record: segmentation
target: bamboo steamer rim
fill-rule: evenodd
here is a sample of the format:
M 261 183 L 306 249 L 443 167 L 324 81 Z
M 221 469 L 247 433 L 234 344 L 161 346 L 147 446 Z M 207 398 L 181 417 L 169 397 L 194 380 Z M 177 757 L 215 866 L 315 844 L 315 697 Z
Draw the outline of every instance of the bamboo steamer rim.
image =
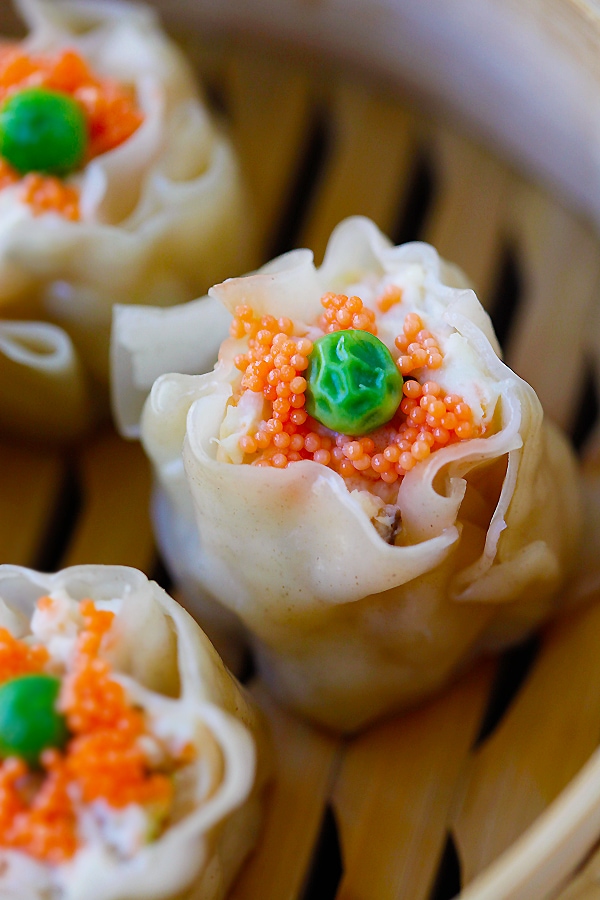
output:
M 590 0 L 426 0 L 286 0 L 152 0 L 166 20 L 179 26 L 221 29 L 252 37 L 267 37 L 317 51 L 387 79 L 425 98 L 435 115 L 460 121 L 469 132 L 479 135 L 531 177 L 550 186 L 572 210 L 583 214 L 600 224 L 600 9 Z
M 598 841 L 600 830 L 600 749 L 598 749 L 567 787 L 518 840 L 461 892 L 459 900 L 543 900 L 553 893 L 573 872 Z

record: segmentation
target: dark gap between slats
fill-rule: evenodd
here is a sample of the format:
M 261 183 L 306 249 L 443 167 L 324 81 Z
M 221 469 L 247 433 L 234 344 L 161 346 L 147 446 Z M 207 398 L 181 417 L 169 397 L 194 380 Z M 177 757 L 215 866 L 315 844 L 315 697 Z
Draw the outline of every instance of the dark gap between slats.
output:
M 160 554 L 157 554 L 154 563 L 152 570 L 150 573 L 150 578 L 154 581 L 169 594 L 172 592 L 174 582 Z
M 343 868 L 340 844 L 337 825 L 332 807 L 328 805 L 325 810 L 318 841 L 316 846 L 304 891 L 302 895 L 302 900 L 335 900 L 336 893 L 343 874 Z
M 274 231 L 270 244 L 267 248 L 267 259 L 271 259 L 296 247 L 299 235 L 301 231 L 317 185 L 321 178 L 325 162 L 330 151 L 331 137 L 324 108 L 317 107 L 313 112 L 303 155 L 297 168 L 295 180 L 292 182 L 280 221 L 275 224 Z
M 201 78 L 203 88 L 207 103 L 212 112 L 220 119 L 227 120 L 230 114 L 230 110 L 225 90 L 221 82 L 208 78 L 204 73 Z
M 488 739 L 500 723 L 527 677 L 535 661 L 541 645 L 539 635 L 534 635 L 526 640 L 506 650 L 501 656 L 497 672 L 479 732 L 474 745 L 476 747 Z
M 223 58 L 227 52 L 219 35 L 197 34 L 182 17 L 175 15 L 162 15 L 161 25 L 173 42 L 177 45 L 191 67 L 202 96 L 211 112 L 226 123 L 230 116 L 230 106 L 229 97 L 221 65 L 215 68 L 206 65 L 208 50 L 208 59 L 213 58 L 216 52 L 213 44 L 218 45 L 218 57 Z
M 26 31 L 22 20 L 15 9 L 11 8 L 13 4 L 4 3 L 0 3 L 0 29 L 4 39 L 8 38 L 18 40 L 23 39 L 26 35 Z
M 437 187 L 434 167 L 430 155 L 422 148 L 416 155 L 407 190 L 402 202 L 397 221 L 390 234 L 390 238 L 395 245 L 419 239 L 423 233 L 428 215 L 437 191 Z
M 241 683 L 247 686 L 254 680 L 257 675 L 257 669 L 255 660 L 251 650 L 248 646 L 241 650 L 242 658 L 239 670 L 236 672 L 236 676 Z
M 52 572 L 60 568 L 75 529 L 82 507 L 82 491 L 77 469 L 72 459 L 68 459 L 63 474 L 61 488 L 58 494 L 55 506 L 47 522 L 45 534 L 35 558 L 32 562 L 32 567 L 41 571 Z
M 494 288 L 491 293 L 489 309 L 493 325 L 500 345 L 505 353 L 514 329 L 520 303 L 524 293 L 523 277 L 516 248 L 511 244 L 506 244 L 501 252 L 500 262 Z
M 575 413 L 569 432 L 575 449 L 580 453 L 591 434 L 597 421 L 599 412 L 599 400 L 596 385 L 596 377 L 593 365 L 588 361 L 585 368 L 584 378 L 578 404 Z
M 456 897 L 460 893 L 461 885 L 461 871 L 460 862 L 456 847 L 452 836 L 448 835 L 437 873 L 435 883 L 429 896 L 429 900 L 451 900 Z

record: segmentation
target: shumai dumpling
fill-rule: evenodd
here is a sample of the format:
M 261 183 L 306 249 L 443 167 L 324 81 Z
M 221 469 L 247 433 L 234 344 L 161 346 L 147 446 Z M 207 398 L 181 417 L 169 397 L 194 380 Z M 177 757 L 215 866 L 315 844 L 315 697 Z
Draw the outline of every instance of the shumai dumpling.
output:
M 331 237 L 323 265 L 317 270 L 307 249 L 287 253 L 251 276 L 228 280 L 209 291 L 234 315 L 230 337 L 222 344 L 215 371 L 200 376 L 166 374 L 156 380 L 144 410 L 140 433 L 161 485 L 157 534 L 168 549 L 180 529 L 173 561 L 191 581 L 244 623 L 251 636 L 260 669 L 275 692 L 296 710 L 333 729 L 351 731 L 384 714 L 409 706 L 437 689 L 473 656 L 517 640 L 558 608 L 562 586 L 578 539 L 579 499 L 574 456 L 564 439 L 544 417 L 535 392 L 502 362 L 490 320 L 462 275 L 422 242 L 393 247 L 369 220 L 355 217 L 340 224 Z M 194 511 L 196 534 L 185 541 Z
M 41 438 L 70 438 L 82 432 L 108 403 L 108 353 L 112 307 L 115 302 L 164 306 L 186 302 L 204 293 L 214 281 L 248 268 L 249 227 L 239 168 L 229 143 L 213 124 L 181 52 L 161 31 L 154 12 L 144 5 L 98 0 L 14 0 L 30 30 L 24 41 L 0 44 L 0 424 L 4 430 Z M 209 302 L 198 341 L 206 341 L 211 367 L 230 320 L 226 312 Z
M 258 837 L 269 754 L 264 725 L 252 703 L 228 672 L 195 621 L 160 588 L 135 569 L 109 566 L 78 566 L 50 575 L 8 565 L 0 567 L 0 895 L 5 900 L 176 900 L 221 900 Z

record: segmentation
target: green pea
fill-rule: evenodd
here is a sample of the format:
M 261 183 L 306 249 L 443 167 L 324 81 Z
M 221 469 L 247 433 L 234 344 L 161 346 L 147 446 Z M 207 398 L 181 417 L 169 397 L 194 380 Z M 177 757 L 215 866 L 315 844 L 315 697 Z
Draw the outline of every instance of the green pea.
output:
M 305 408 L 310 415 L 322 424 L 335 431 L 354 436 L 366 434 L 388 422 L 394 415 L 402 399 L 403 378 L 388 348 L 371 333 L 359 330 L 343 330 L 327 334 L 315 341 L 309 359 Z
M 69 737 L 65 717 L 55 710 L 60 687 L 60 680 L 53 676 L 42 674 L 28 674 L 7 681 L 0 688 L 0 757 L 16 756 L 22 758 L 31 766 L 38 765 L 41 752 L 48 748 L 62 748 Z
M 7 99 L 0 109 L 0 155 L 21 174 L 36 172 L 64 176 L 78 168 L 83 164 L 88 138 L 88 130 L 85 115 L 79 104 L 70 95 L 40 87 L 31 87 L 18 92 Z

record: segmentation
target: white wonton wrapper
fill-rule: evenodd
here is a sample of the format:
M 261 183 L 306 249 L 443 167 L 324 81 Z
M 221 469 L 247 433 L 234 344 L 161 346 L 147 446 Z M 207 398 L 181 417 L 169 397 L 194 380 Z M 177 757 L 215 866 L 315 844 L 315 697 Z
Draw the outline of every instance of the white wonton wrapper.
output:
M 194 509 L 198 536 L 179 543 L 179 554 L 194 553 L 181 566 L 187 579 L 193 571 L 199 586 L 242 620 L 252 634 L 260 668 L 277 694 L 299 711 L 334 729 L 350 731 L 383 714 L 407 706 L 435 690 L 475 655 L 520 638 L 558 607 L 558 595 L 578 539 L 579 501 L 573 456 L 559 433 L 545 421 L 535 391 L 502 363 L 489 318 L 456 270 L 441 261 L 432 246 L 416 243 L 393 248 L 369 220 L 357 218 L 344 221 L 333 233 L 322 268 L 315 270 L 310 251 L 295 251 L 277 259 L 255 275 L 227 281 L 210 290 L 232 312 L 239 303 L 248 303 L 257 313 L 291 317 L 295 322 L 314 323 L 321 311 L 320 298 L 327 291 L 359 294 L 368 306 L 384 284 L 400 284 L 405 300 L 379 319 L 379 336 L 391 347 L 407 312 L 417 310 L 442 343 L 444 365 L 421 378 L 439 381 L 445 391 L 462 395 L 478 417 L 493 427 L 489 436 L 449 445 L 418 464 L 404 477 L 396 499 L 403 526 L 395 543 L 385 542 L 372 522 L 382 504 L 363 492 L 351 491 L 335 471 L 311 461 L 296 462 L 284 470 L 226 462 L 238 438 L 224 439 L 222 428 L 236 372 L 232 357 L 243 350 L 243 341 L 225 341 L 215 371 L 201 376 L 165 375 L 157 380 L 145 407 L 141 435 L 167 499 L 163 504 L 184 531 Z M 181 448 L 192 504 L 182 483 Z M 168 523 L 158 523 L 163 542 Z
M 207 638 L 190 616 L 155 583 L 135 569 L 116 566 L 81 565 L 50 575 L 10 565 L 0 566 L 0 624 L 20 639 L 29 633 L 29 624 L 38 597 L 61 591 L 77 601 L 89 597 L 96 602 L 117 601 L 117 614 L 111 633 L 118 635 L 110 651 L 115 672 L 134 696 L 137 690 L 147 711 L 170 733 L 192 741 L 198 751 L 197 760 L 186 775 L 186 803 L 191 807 L 155 840 L 143 846 L 129 859 L 120 859 L 92 841 L 81 847 L 67 865 L 46 866 L 21 853 L 0 849 L 0 895 L 7 900 L 119 900 L 222 900 L 241 863 L 257 840 L 262 810 L 262 791 L 268 770 L 269 750 L 263 723 L 244 691 L 229 674 Z
M 18 343 L 29 352 L 15 355 L 0 334 L 0 382 L 10 382 L 11 398 L 0 392 L 0 427 L 39 438 L 70 438 L 82 432 L 107 404 L 108 354 L 112 307 L 115 302 L 167 306 L 193 300 L 220 278 L 248 269 L 250 233 L 238 165 L 231 147 L 211 122 L 184 57 L 162 32 L 150 7 L 106 0 L 14 0 L 30 30 L 22 45 L 31 53 L 54 54 L 69 46 L 80 52 L 95 73 L 134 86 L 145 120 L 126 142 L 96 158 L 68 179 L 81 189 L 81 221 L 73 223 L 53 213 L 35 217 L 18 198 L 18 186 L 0 191 L 0 303 L 3 319 L 12 319 L 19 330 Z M 215 349 L 226 334 L 228 318 L 222 310 L 207 317 L 206 332 L 197 334 L 198 342 L 208 342 L 208 367 L 214 363 Z M 52 323 L 62 335 L 40 338 L 40 321 Z M 54 419 L 48 409 L 58 410 Z

